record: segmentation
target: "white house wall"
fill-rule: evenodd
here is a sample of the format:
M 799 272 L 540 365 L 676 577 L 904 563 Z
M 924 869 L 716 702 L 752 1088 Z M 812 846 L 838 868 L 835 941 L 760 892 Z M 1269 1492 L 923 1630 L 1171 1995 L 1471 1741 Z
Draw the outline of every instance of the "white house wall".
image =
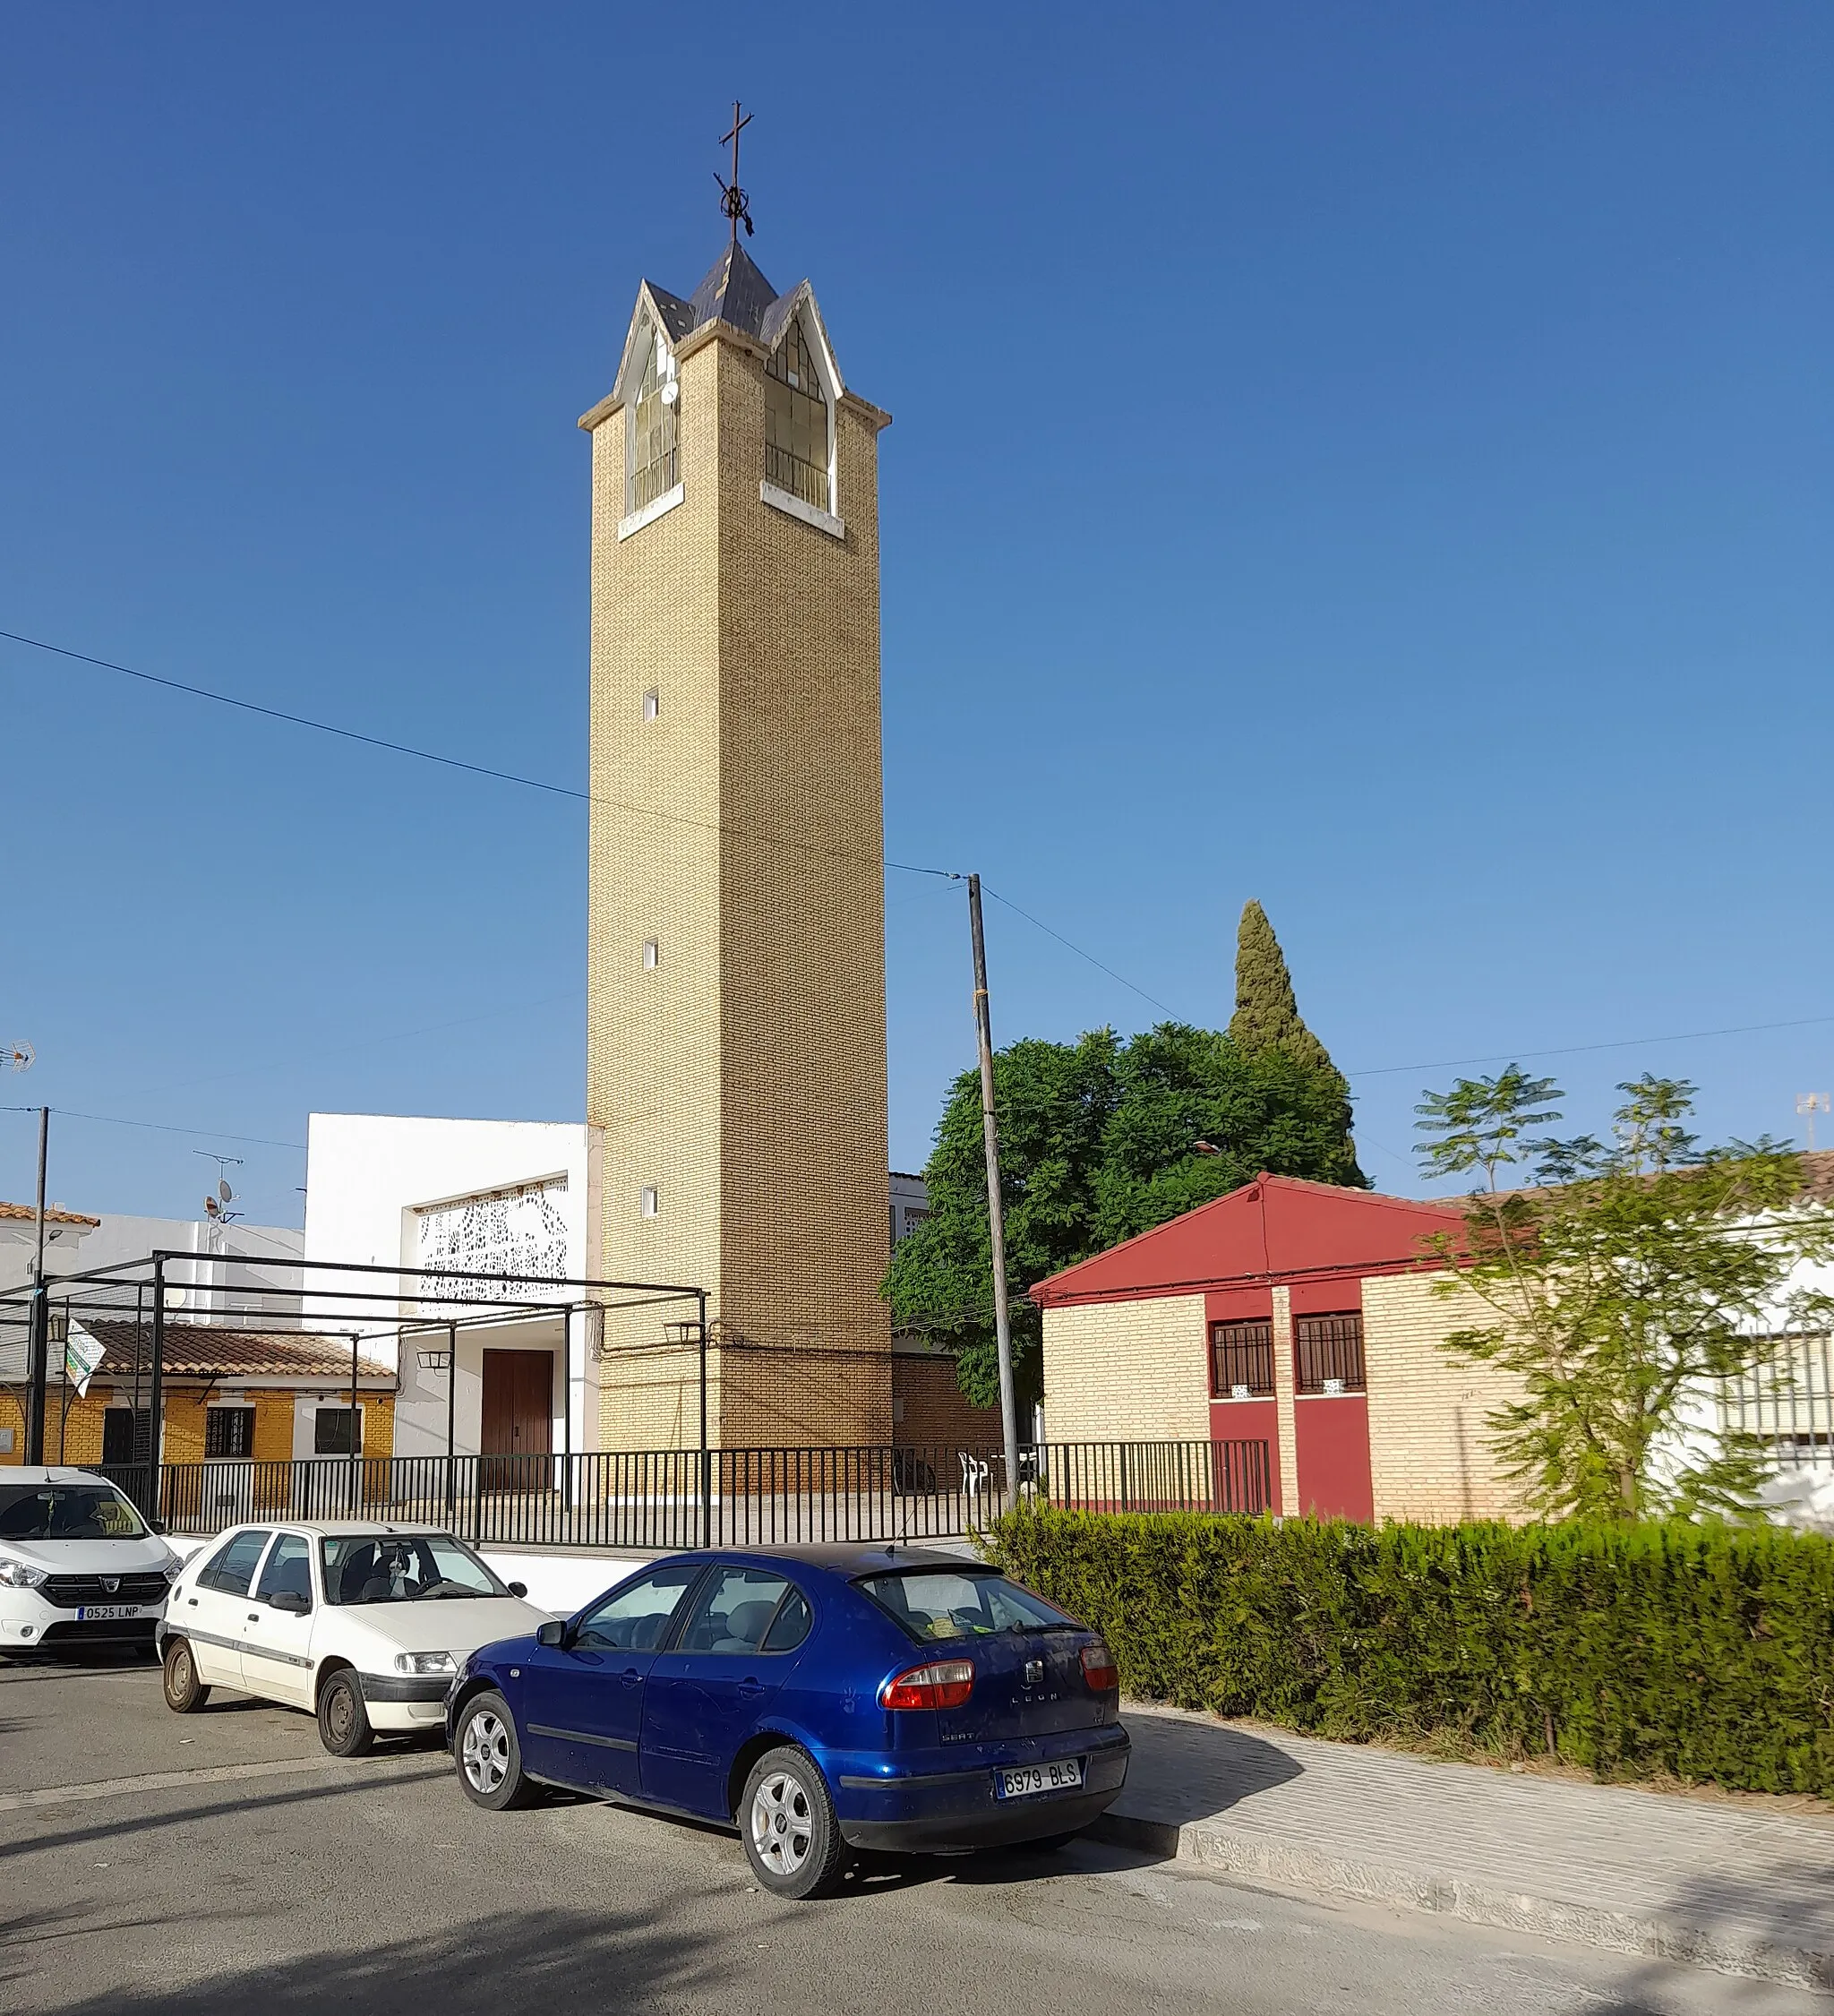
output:
M 552 1274 L 575 1280 L 586 1277 L 588 1211 L 587 1130 L 583 1125 L 316 1113 L 309 1120 L 305 1258 L 393 1267 L 445 1266 L 507 1250 L 513 1264 L 491 1263 L 491 1271 Z M 477 1454 L 481 1439 L 483 1351 L 487 1349 L 544 1349 L 557 1355 L 552 1447 L 580 1451 L 597 1411 L 581 1323 L 560 1317 L 458 1330 L 452 1446 L 458 1455 Z M 421 1349 L 444 1349 L 441 1334 L 410 1333 L 399 1359 L 393 1334 L 375 1337 L 364 1352 L 396 1367 L 400 1383 L 395 1418 L 395 1453 L 399 1456 L 444 1454 L 447 1444 L 447 1371 L 418 1364 Z M 394 1289 L 374 1277 L 326 1275 L 313 1285 Z M 437 1300 L 418 1297 L 404 1314 L 437 1325 Z M 515 1199 L 539 1185 L 538 1199 Z M 507 1292 L 479 1285 L 479 1294 Z

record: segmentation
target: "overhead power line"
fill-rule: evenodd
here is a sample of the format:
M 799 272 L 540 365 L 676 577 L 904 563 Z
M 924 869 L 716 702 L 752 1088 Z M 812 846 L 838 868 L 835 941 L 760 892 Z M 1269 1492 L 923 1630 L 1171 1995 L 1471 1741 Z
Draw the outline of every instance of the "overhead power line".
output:
M 1825 1025 L 1834 1021 L 1834 1014 L 1758 1025 L 1731 1026 L 1705 1031 L 1687 1032 L 1545 1049 L 1508 1049 L 1483 1055 L 1394 1067 L 1371 1068 L 1345 1073 L 1350 1078 L 1469 1067 L 1488 1062 L 1504 1062 L 1526 1058 L 1547 1058 L 1749 1034 L 1762 1033 Z
M 903 872 L 953 879 L 962 879 L 958 871 L 836 849 L 787 835 L 758 833 L 718 820 L 703 820 L 656 808 L 602 797 L 588 791 L 469 761 L 259 703 L 111 661 L 19 633 L 0 630 L 1 639 L 126 676 L 138 682 L 310 731 L 480 777 L 672 824 Z
M 588 791 L 462 759 L 151 673 L 11 631 L 0 630 L 0 639 L 125 676 L 145 684 L 399 756 L 569 800 L 683 827 L 880 867 L 886 870 L 958 882 L 965 879 L 964 872 L 829 848 L 790 836 L 762 834 L 720 821 L 699 820 L 686 815 L 599 796 Z M 1175 1013 L 1167 1005 L 1028 912 L 989 888 L 985 892 L 1100 971 L 1169 1015 Z
M 79 1111 L 59 1107 L 54 1109 L 58 1117 L 215 1140 L 272 1146 L 305 1153 L 304 1145 L 270 1138 L 193 1128 Z M 39 1106 L 7 1105 L 0 1111 L 22 1113 L 39 1111 Z
M 1080 957 L 1168 1015 L 1174 1016 L 1176 1011 L 1110 966 L 1085 951 L 1058 931 L 983 883 L 984 893 L 1026 921 L 1035 928 L 1066 947 Z

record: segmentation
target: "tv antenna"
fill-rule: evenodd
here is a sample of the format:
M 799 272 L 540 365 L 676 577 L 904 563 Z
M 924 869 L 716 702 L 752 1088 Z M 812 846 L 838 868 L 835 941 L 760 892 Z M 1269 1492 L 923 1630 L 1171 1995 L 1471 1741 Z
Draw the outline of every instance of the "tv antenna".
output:
M 1815 1149 L 1814 1116 L 1817 1112 L 1827 1114 L 1830 1110 L 1829 1093 L 1798 1094 L 1795 1102 L 1796 1113 L 1806 1120 L 1807 1148 L 1811 1153 Z
M 227 1166 L 241 1166 L 244 1159 L 215 1154 L 210 1151 L 193 1150 L 193 1152 L 219 1163 L 219 1178 L 215 1194 L 207 1193 L 203 1200 L 206 1215 L 210 1221 L 220 1223 L 233 1222 L 243 1214 L 229 1209 L 236 1196 L 224 1172 Z
M 0 1040 L 0 1068 L 9 1068 L 15 1072 L 22 1072 L 30 1068 L 35 1060 L 35 1051 L 31 1042 L 21 1039 L 10 1041 Z
M 754 228 L 749 208 L 749 197 L 739 183 L 740 136 L 744 127 L 751 122 L 752 115 L 741 116 L 740 101 L 733 102 L 733 125 L 728 133 L 721 138 L 721 145 L 730 144 L 732 148 L 732 180 L 730 184 L 715 171 L 715 178 L 722 192 L 722 211 L 729 219 L 733 242 L 736 246 L 739 227 L 742 221 L 747 236 L 753 235 Z

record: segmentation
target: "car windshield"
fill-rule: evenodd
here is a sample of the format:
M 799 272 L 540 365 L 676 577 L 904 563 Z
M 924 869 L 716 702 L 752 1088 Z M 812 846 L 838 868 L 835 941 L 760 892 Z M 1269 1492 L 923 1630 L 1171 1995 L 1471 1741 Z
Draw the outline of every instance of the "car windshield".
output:
M 357 1605 L 506 1596 L 510 1591 L 472 1551 L 450 1535 L 383 1534 L 323 1537 L 321 1543 L 326 1600 L 331 1605 Z
M 1072 1620 L 1040 1598 L 994 1573 L 917 1568 L 867 1576 L 858 1583 L 917 1639 L 925 1642 L 1016 1632 L 1078 1628 Z
M 129 1500 L 106 1483 L 71 1484 L 53 1482 L 31 1485 L 0 1484 L 0 1540 L 129 1540 L 145 1537 L 148 1531 Z

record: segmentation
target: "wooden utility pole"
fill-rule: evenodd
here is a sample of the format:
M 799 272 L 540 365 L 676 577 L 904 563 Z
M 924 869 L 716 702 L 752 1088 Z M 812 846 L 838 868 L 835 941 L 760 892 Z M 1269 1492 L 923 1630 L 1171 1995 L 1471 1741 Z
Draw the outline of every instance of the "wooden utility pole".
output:
M 46 1460 L 46 1425 L 49 1347 L 48 1300 L 45 1283 L 46 1202 L 49 1108 L 40 1108 L 36 1195 L 36 1248 L 34 1268 L 34 1290 L 30 1310 L 29 1339 L 28 1408 L 25 1459 L 27 1464 L 42 1464 Z
M 967 876 L 974 979 L 973 1000 L 978 1040 L 989 1203 L 996 1336 L 1006 1476 L 1006 1508 L 1016 1509 L 1019 1499 L 1018 1438 L 1007 1292 L 1006 1246 L 994 1090 L 990 1018 L 979 874 Z

